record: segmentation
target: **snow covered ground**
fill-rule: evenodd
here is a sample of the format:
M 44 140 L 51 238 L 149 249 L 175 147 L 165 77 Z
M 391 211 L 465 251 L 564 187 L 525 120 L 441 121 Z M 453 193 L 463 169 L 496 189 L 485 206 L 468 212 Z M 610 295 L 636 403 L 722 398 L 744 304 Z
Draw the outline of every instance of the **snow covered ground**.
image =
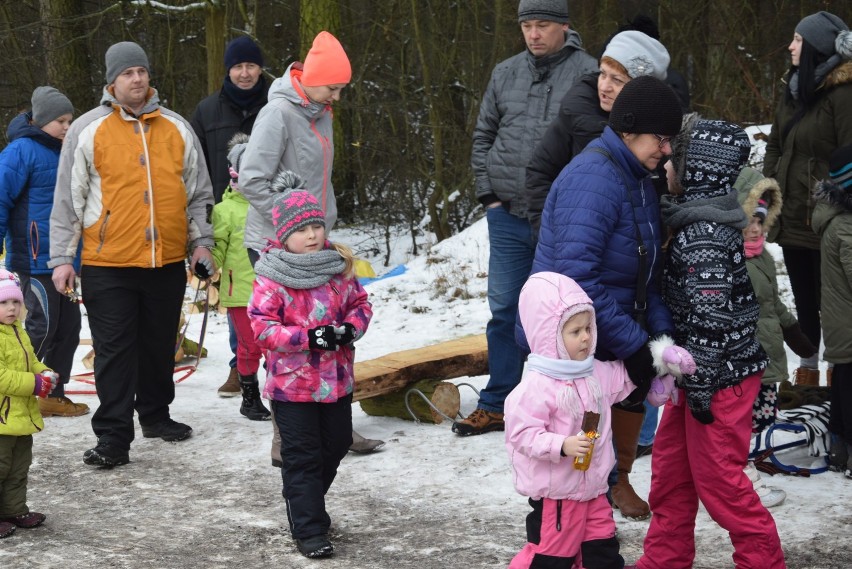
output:
M 171 415 L 195 428 L 193 437 L 177 444 L 142 438 L 139 429 L 131 451 L 131 464 L 110 471 L 84 466 L 81 453 L 95 444 L 88 418 L 47 418 L 45 432 L 36 435 L 29 491 L 29 507 L 48 514 L 46 525 L 0 540 L 0 567 L 227 568 L 236 567 L 423 568 L 456 567 L 503 568 L 525 541 L 526 499 L 514 492 L 501 432 L 463 439 L 451 433 L 449 424 L 429 425 L 396 419 L 369 417 L 354 405 L 354 426 L 362 435 L 387 441 L 384 450 L 372 455 L 348 455 L 327 498 L 337 555 L 329 560 L 311 561 L 298 554 L 288 534 L 279 471 L 269 465 L 270 422 L 251 422 L 238 415 L 239 399 L 220 399 L 215 392 L 226 376 L 229 353 L 225 319 L 211 314 L 205 346 L 210 350 L 197 372 L 178 385 Z M 407 273 L 368 285 L 375 310 L 373 324 L 358 348 L 359 361 L 484 331 L 489 314 L 485 297 L 488 249 L 485 221 L 409 260 L 398 251 L 391 263 L 407 261 Z M 774 476 L 767 482 L 788 492 L 787 502 L 773 510 L 790 569 L 836 569 L 852 567 L 852 482 L 834 472 L 806 478 Z M 697 568 L 733 567 L 728 536 L 702 510 L 697 521 Z M 615 513 L 623 553 L 629 563 L 638 557 L 648 522 L 627 521 Z M 641 495 L 647 496 L 652 457 L 638 458 L 631 479 Z M 477 399 L 473 390 L 461 386 L 463 415 L 473 410 Z M 357 244 L 356 233 L 336 230 L 335 238 Z M 191 316 L 189 337 L 196 339 L 202 318 Z M 483 388 L 487 377 L 457 379 Z M 98 405 L 94 395 L 72 395 L 74 399 Z

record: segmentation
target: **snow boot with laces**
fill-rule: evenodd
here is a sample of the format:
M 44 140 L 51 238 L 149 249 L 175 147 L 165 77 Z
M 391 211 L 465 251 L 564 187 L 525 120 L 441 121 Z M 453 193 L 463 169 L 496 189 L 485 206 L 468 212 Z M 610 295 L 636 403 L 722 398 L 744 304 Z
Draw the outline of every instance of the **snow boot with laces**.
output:
M 240 375 L 240 383 L 243 400 L 240 409 L 241 414 L 251 420 L 258 421 L 267 420 L 271 420 L 271 413 L 262 403 L 259 390 L 259 385 L 256 373 L 249 375 Z

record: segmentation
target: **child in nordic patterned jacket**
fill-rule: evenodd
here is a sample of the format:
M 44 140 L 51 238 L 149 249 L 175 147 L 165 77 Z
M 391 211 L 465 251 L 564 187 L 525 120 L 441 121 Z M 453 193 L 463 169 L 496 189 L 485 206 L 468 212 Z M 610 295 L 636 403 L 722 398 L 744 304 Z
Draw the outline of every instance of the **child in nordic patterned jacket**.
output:
M 733 561 L 737 568 L 779 569 L 786 566 L 774 520 L 760 500 L 744 470 L 748 456 L 753 406 L 768 359 L 755 336 L 760 307 L 748 276 L 742 231 L 749 223 L 732 186 L 749 158 L 750 139 L 739 126 L 721 121 L 701 119 L 694 114 L 685 116 L 682 130 L 672 142 L 672 159 L 667 166 L 670 195 L 660 200 L 664 223 L 673 231 L 663 278 L 663 297 L 675 320 L 675 341 L 691 353 L 698 369 L 677 382 L 677 396 L 666 404 L 654 447 L 650 500 L 652 518 L 644 543 L 644 553 L 636 565 L 642 569 L 684 569 L 692 567 L 695 554 L 694 526 L 700 500 L 712 518 L 728 532 L 734 548 Z
M 336 475 L 339 464 L 352 443 L 352 421 L 351 406 L 354 387 L 354 342 L 364 336 L 373 313 L 366 292 L 354 276 L 352 251 L 345 247 L 325 240 L 325 217 L 317 198 L 305 190 L 291 190 L 275 196 L 271 212 L 277 240 L 268 247 L 254 267 L 257 277 L 248 310 L 256 339 L 267 356 L 267 379 L 263 395 L 271 401 L 274 419 L 281 435 L 283 489 L 291 532 L 300 551 L 307 557 L 326 557 L 334 552 L 328 537 L 330 522 L 324 498 Z
M 230 141 L 228 157 L 231 182 L 224 192 L 222 200 L 213 207 L 214 246 L 212 253 L 216 266 L 222 268 L 219 303 L 228 310 L 229 324 L 233 327 L 237 340 L 237 369 L 242 397 L 240 413 L 251 420 L 268 420 L 272 417 L 261 401 L 257 373 L 263 352 L 256 342 L 246 308 L 253 288 L 255 273 L 243 242 L 245 226 L 249 203 L 239 191 L 238 180 L 239 167 L 248 142 L 248 136 L 238 132 Z
M 507 397 L 505 406 L 506 442 L 517 492 L 528 497 L 533 510 L 527 517 L 527 545 L 511 560 L 510 569 L 551 566 L 569 567 L 582 556 L 582 566 L 591 569 L 621 569 L 625 565 L 619 549 L 611 507 L 606 497 L 608 475 L 615 462 L 611 431 L 610 407 L 628 396 L 635 389 L 621 361 L 602 362 L 594 359 L 597 331 L 592 301 L 578 284 L 566 276 L 551 272 L 542 272 L 530 276 L 520 293 L 519 315 L 532 352 L 527 361 L 527 370 L 520 384 Z M 652 343 L 655 367 L 660 375 L 676 372 L 679 365 L 688 368 L 692 360 L 688 353 L 673 345 L 670 338 L 664 337 Z M 591 451 L 594 445 L 588 470 L 575 469 L 574 460 Z M 583 424 L 590 413 L 599 415 L 596 425 Z M 591 425 L 599 437 L 591 441 L 585 433 Z
M 17 275 L 0 268 L 0 538 L 9 536 L 18 528 L 33 528 L 43 523 L 46 518 L 44 514 L 28 510 L 26 501 L 28 472 L 32 460 L 33 434 L 45 428 L 36 397 L 45 398 L 57 384 L 59 376 L 38 360 L 29 339 L 19 320 L 24 300 Z

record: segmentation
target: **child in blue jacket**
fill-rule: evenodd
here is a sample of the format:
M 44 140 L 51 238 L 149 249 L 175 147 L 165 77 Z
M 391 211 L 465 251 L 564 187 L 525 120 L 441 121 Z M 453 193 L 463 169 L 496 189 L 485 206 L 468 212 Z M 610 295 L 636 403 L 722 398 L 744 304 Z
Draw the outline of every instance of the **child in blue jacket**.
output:
M 38 358 L 60 374 L 60 382 L 49 398 L 38 400 L 42 416 L 79 416 L 90 412 L 87 405 L 73 402 L 65 396 L 64 387 L 69 381 L 75 351 L 79 344 L 81 318 L 80 307 L 57 291 L 52 281 L 52 270 L 46 266 L 49 256 L 49 219 L 51 215 L 59 154 L 64 138 L 73 118 L 73 107 L 69 99 L 54 87 L 40 86 L 32 92 L 32 112 L 19 114 L 10 124 L 8 134 L 11 142 L 0 154 L 0 238 L 5 238 L 6 268 L 17 273 L 20 278 L 27 312 L 25 325 Z M 75 270 L 80 271 L 79 255 L 75 261 Z

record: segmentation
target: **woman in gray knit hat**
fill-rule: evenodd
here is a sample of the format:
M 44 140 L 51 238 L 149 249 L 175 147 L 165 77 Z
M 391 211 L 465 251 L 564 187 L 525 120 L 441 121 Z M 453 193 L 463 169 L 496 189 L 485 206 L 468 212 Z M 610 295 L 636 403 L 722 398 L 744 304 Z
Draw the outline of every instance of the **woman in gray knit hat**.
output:
M 803 18 L 796 27 L 790 45 L 791 66 L 787 74 L 784 94 L 779 104 L 766 149 L 763 174 L 777 180 L 781 188 L 784 202 L 778 223 L 768 235 L 768 239 L 781 245 L 790 280 L 800 326 L 813 345 L 819 346 L 821 338 L 820 300 L 820 242 L 812 227 L 811 219 L 814 207 L 810 192 L 815 182 L 828 177 L 829 156 L 836 148 L 852 143 L 852 36 L 846 23 L 834 14 L 822 11 Z M 818 355 L 801 359 L 795 374 L 796 384 L 819 385 Z

